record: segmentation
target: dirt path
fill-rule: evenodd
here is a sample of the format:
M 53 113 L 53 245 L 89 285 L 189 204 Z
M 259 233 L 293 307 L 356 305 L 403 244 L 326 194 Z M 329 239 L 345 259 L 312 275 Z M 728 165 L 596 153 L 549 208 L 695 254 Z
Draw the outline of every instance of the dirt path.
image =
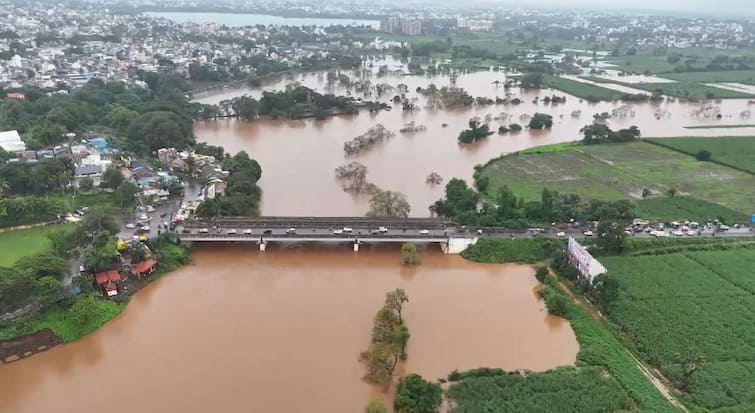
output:
M 665 398 L 674 406 L 685 413 L 689 413 L 688 409 L 678 400 L 674 397 L 670 388 L 665 382 L 652 373 L 650 369 L 640 360 L 626 348 L 624 350 L 631 358 L 635 363 L 638 368 Z M 574 303 L 580 306 L 585 310 L 597 321 L 604 325 L 605 328 L 606 321 L 603 315 L 594 308 L 590 303 L 574 294 L 558 277 L 551 269 L 550 275 L 558 284 L 561 289 L 572 299 Z

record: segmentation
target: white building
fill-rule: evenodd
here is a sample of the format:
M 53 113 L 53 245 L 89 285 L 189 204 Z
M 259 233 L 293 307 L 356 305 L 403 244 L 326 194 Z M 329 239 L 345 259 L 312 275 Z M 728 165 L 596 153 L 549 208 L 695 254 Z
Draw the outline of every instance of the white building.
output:
M 15 129 L 11 131 L 0 132 L 0 147 L 7 152 L 12 153 L 20 153 L 26 150 L 26 147 L 19 134 Z

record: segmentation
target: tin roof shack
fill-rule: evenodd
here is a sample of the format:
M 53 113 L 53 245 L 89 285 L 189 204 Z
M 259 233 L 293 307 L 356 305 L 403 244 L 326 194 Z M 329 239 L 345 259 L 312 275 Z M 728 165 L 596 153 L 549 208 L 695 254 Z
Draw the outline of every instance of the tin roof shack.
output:
M 137 279 L 141 279 L 145 278 L 151 274 L 156 270 L 158 263 L 156 260 L 150 258 L 140 263 L 133 265 L 130 272 L 132 276 L 136 277 Z
M 99 272 L 95 274 L 95 282 L 97 289 L 98 287 L 104 296 L 108 297 L 112 297 L 117 296 L 119 292 L 119 288 L 122 280 L 120 273 L 116 270 L 107 271 Z

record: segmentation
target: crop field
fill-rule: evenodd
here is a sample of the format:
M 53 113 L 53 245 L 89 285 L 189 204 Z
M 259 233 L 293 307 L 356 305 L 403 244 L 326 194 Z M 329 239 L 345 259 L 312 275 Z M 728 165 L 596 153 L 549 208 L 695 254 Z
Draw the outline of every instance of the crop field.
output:
M 548 87 L 589 101 L 612 100 L 616 100 L 626 95 L 625 93 L 610 89 L 573 80 L 555 76 L 545 75 L 543 84 Z
M 673 138 L 661 138 L 647 139 L 652 143 L 672 148 L 679 151 L 693 156 L 700 151 L 705 150 L 709 151 L 713 161 L 751 172 L 755 174 L 755 137 L 709 137 L 705 138 L 691 137 L 675 137 Z
M 716 71 L 698 72 L 670 73 L 663 76 L 667 78 L 678 81 L 707 83 L 718 82 L 728 82 L 751 83 L 755 82 L 755 70 L 745 70 L 743 71 Z
M 590 367 L 586 368 L 560 368 L 548 372 L 523 375 L 498 371 L 472 371 L 460 374 L 463 379 L 452 384 L 447 393 L 456 403 L 455 413 L 489 412 L 494 413 L 565 412 L 610 412 L 631 411 L 635 410 L 635 403 L 624 391 L 616 380 L 601 367 Z
M 527 200 L 539 200 L 542 188 L 546 187 L 564 193 L 575 193 L 587 199 L 617 200 L 622 199 L 641 200 L 643 188 L 649 188 L 656 196 L 664 196 L 670 187 L 677 190 L 677 196 L 689 196 L 724 206 L 739 213 L 748 214 L 755 203 L 755 176 L 710 162 L 701 162 L 687 155 L 665 148 L 643 142 L 625 144 L 562 146 L 561 150 L 538 154 L 512 154 L 490 162 L 482 170 L 482 175 L 489 177 L 490 185 L 487 194 L 493 196 L 502 185 L 507 185 L 519 196 L 523 196 Z M 718 214 L 722 211 L 709 211 L 705 208 L 703 217 L 683 216 L 675 219 L 706 219 L 711 212 Z M 671 201 L 678 206 L 669 207 L 668 212 L 678 208 L 685 201 Z
M 611 274 L 619 282 L 620 292 L 619 298 L 608 314 L 629 343 L 647 362 L 658 367 L 682 393 L 687 402 L 706 409 L 732 408 L 736 411 L 755 411 L 755 273 L 755 248 L 728 249 L 723 246 L 721 250 L 707 251 L 691 251 L 662 255 L 600 258 Z M 697 366 L 700 370 L 685 381 L 682 367 L 684 364 Z
M 667 222 L 681 219 L 684 217 L 692 217 L 700 221 L 710 219 L 719 219 L 726 223 L 749 223 L 751 218 L 748 214 L 728 208 L 718 204 L 688 196 L 677 196 L 673 197 L 667 197 L 640 199 L 635 201 L 635 212 L 637 216 L 645 219 L 666 221 Z
M 627 83 L 615 82 L 623 85 L 635 88 L 646 90 L 650 92 L 659 91 L 664 95 L 680 98 L 699 99 L 705 98 L 709 95 L 715 98 L 751 98 L 755 96 L 750 93 L 724 89 L 706 85 L 700 83 L 683 81 L 672 83 Z

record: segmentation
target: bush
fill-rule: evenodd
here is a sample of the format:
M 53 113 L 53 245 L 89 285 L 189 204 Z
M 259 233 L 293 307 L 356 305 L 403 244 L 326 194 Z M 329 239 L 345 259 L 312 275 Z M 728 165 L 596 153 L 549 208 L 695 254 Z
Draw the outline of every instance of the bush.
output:
M 549 274 L 549 269 L 545 266 L 539 266 L 536 271 L 535 275 L 536 279 L 540 282 L 543 283 Z
M 544 300 L 549 313 L 550 314 L 558 316 L 566 316 L 568 309 L 568 304 L 567 299 L 563 295 L 558 293 L 551 287 L 546 285 L 539 292 L 540 295 Z
M 365 409 L 365 413 L 388 413 L 388 409 L 383 405 L 377 401 L 373 400 L 371 400 L 368 404 Z
M 565 244 L 564 240 L 542 238 L 534 239 L 504 239 L 482 238 L 476 244 L 471 246 L 461 253 L 462 257 L 472 261 L 490 263 L 519 262 L 532 263 L 550 258 L 558 251 L 564 248 Z
M 394 402 L 394 411 L 404 413 L 433 413 L 437 411 L 442 401 L 441 388 L 439 384 L 426 381 L 420 376 L 416 374 L 410 374 L 399 381 Z
M 404 243 L 401 248 L 401 256 L 402 264 L 407 265 L 415 265 L 419 263 L 419 259 L 417 249 L 415 243 Z
M 706 150 L 700 150 L 702 151 L 698 151 L 695 155 L 695 158 L 700 161 L 710 161 L 712 156 L 710 151 Z
M 516 123 L 513 123 L 508 126 L 509 131 L 516 133 L 516 132 L 520 132 L 523 128 L 520 124 Z

